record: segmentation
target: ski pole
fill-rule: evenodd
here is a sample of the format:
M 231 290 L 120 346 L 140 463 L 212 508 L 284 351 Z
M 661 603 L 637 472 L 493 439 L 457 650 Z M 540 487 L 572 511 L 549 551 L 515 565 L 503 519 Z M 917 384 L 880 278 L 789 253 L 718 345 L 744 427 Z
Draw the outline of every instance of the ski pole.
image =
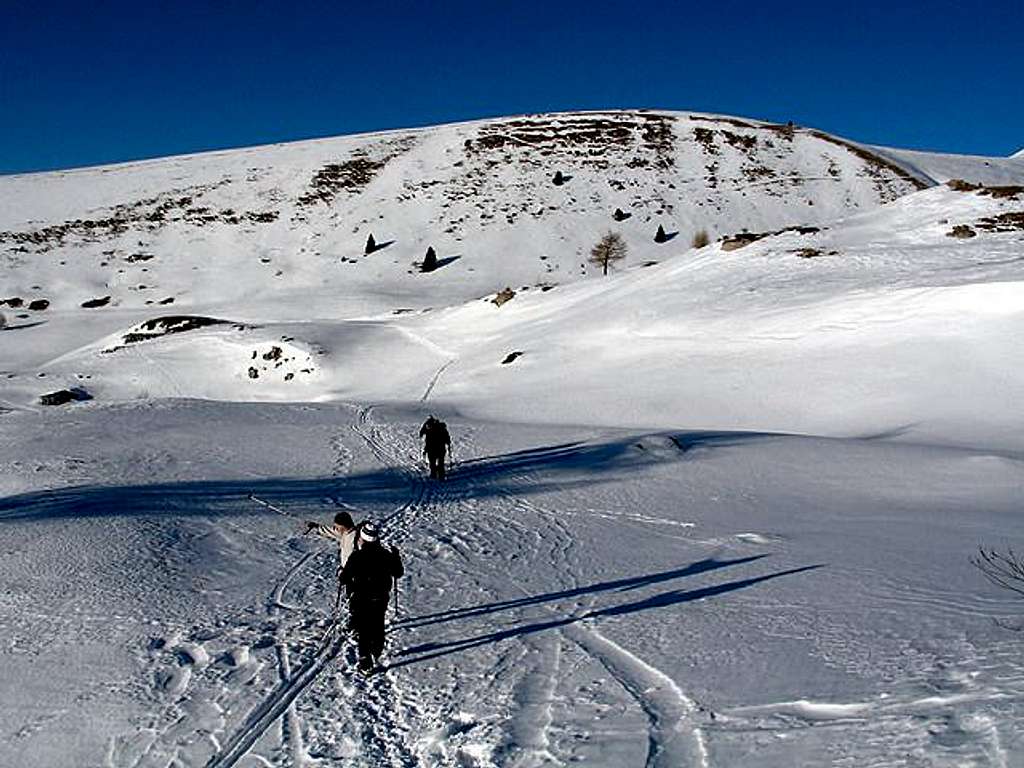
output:
M 302 520 L 303 519 L 274 505 L 252 494 L 249 494 L 248 499 L 283 516 L 298 520 Z
M 394 609 L 396 620 L 399 615 L 399 584 L 397 578 L 393 578 L 394 586 Z

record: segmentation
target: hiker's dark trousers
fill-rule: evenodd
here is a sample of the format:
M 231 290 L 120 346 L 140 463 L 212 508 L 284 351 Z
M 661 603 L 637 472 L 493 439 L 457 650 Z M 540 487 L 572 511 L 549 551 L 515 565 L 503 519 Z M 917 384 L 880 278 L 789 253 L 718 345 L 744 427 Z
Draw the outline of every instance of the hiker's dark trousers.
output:
M 430 472 L 431 479 L 445 479 L 445 451 L 443 448 L 438 451 L 428 451 L 428 457 Z
M 380 598 L 361 598 L 357 595 L 353 595 L 350 602 L 351 614 L 357 639 L 359 659 L 376 659 L 382 654 L 385 640 L 385 617 L 390 595 Z

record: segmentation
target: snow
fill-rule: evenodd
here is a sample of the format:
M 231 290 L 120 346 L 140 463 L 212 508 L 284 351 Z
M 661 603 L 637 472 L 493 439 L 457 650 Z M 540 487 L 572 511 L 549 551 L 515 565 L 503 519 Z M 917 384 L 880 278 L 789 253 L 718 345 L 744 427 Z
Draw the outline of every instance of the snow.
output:
M 879 147 L 872 147 L 882 154 L 904 164 L 938 183 L 944 183 L 952 179 L 962 179 L 972 182 L 992 185 L 1009 184 L 1019 184 L 1024 167 L 1024 150 L 1007 158 L 935 153 Z
M 0 695 L 0 764 L 14 766 L 548 766 L 1016 765 L 1024 754 L 1024 672 L 1019 645 L 1020 600 L 988 583 L 968 560 L 978 545 L 1024 547 L 1018 504 L 1024 481 L 1024 231 L 988 227 L 1024 211 L 1024 194 L 954 191 L 944 180 L 1024 184 L 1019 159 L 955 157 L 854 145 L 806 130 L 690 113 L 610 112 L 531 116 L 215 153 L 75 171 L 0 178 L 0 251 L 7 326 L 0 331 L 0 641 L 6 673 Z M 327 521 L 341 507 L 381 523 L 409 570 L 390 620 L 387 670 L 365 680 L 354 669 L 354 644 L 327 633 L 334 596 L 334 546 L 302 535 L 305 520 Z M 447 420 L 457 463 L 444 484 L 424 479 L 416 434 L 428 412 Z M 585 263 L 590 246 L 611 227 L 623 232 L 630 257 L 607 277 Z M 60 407 L 39 406 L 38 395 L 76 386 L 93 399 Z M 355 171 L 351 187 L 316 186 L 333 165 Z M 426 275 L 413 265 L 433 243 L 444 266 Z M 772 233 L 733 251 L 719 238 L 743 232 Z M 713 243 L 691 249 L 692 234 L 703 227 Z M 490 299 L 507 286 L 516 296 L 499 307 Z M 364 256 L 368 232 L 386 247 Z M 949 236 L 958 224 L 976 232 L 967 240 Z M 658 223 L 677 238 L 653 243 Z M 330 199 L 301 205 L 313 188 Z

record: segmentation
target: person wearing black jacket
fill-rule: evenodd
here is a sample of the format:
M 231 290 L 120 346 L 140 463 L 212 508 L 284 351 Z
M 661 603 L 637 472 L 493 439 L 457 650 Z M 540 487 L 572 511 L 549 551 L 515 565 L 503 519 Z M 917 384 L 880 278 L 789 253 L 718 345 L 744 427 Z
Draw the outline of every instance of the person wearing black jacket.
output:
M 451 451 L 451 439 L 445 423 L 430 415 L 422 426 L 419 434 L 424 440 L 423 452 L 428 459 L 431 479 L 445 480 L 445 453 Z
M 373 523 L 364 523 L 360 528 L 360 547 L 351 554 L 341 574 L 340 581 L 349 589 L 351 614 L 357 640 L 360 672 L 369 673 L 379 661 L 385 642 L 385 615 L 393 585 L 405 572 L 398 550 L 394 547 L 385 547 L 379 540 L 379 534 Z

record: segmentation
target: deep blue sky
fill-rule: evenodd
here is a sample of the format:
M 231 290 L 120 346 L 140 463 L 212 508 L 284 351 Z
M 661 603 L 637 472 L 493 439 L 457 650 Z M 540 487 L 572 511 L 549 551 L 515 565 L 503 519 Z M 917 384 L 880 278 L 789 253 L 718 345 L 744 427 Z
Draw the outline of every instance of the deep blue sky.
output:
M 0 172 L 48 169 L 505 114 L 570 109 L 641 107 L 711 111 L 815 126 L 859 141 L 954 152 L 1005 155 L 1024 147 L 1024 1 L 998 0 L 977 5 L 965 2 L 893 3 L 765 0 L 757 3 L 705 0 L 693 4 L 655 0 L 511 2 L 281 2 L 61 2 L 0 0 Z

